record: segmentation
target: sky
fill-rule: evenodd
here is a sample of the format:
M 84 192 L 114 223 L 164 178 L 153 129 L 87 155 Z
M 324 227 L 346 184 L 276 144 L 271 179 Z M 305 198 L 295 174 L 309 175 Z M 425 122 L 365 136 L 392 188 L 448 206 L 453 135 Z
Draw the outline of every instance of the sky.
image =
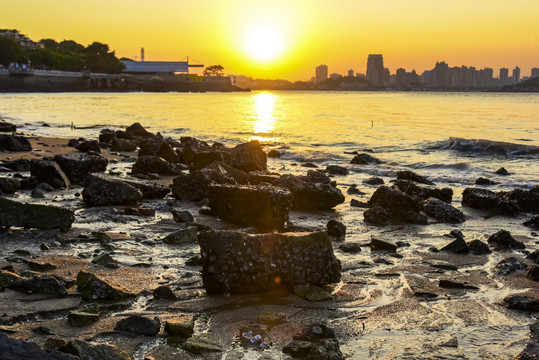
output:
M 346 74 L 350 69 L 357 73 L 365 73 L 368 54 L 383 54 L 385 66 L 394 74 L 399 67 L 419 72 L 432 69 L 437 61 L 445 61 L 451 66 L 473 66 L 479 69 L 486 67 L 494 68 L 495 77 L 502 66 L 511 70 L 516 66 L 521 67 L 521 76 L 529 76 L 531 68 L 539 66 L 539 0 L 454 0 L 450 1 L 430 0 L 225 0 L 75 0 L 19 0 L 3 2 L 0 12 L 0 28 L 17 29 L 35 41 L 45 38 L 73 40 L 86 46 L 95 40 L 107 44 L 120 56 L 140 60 L 140 48 L 144 48 L 146 61 L 179 61 L 188 56 L 206 66 L 217 64 L 223 65 L 226 74 L 243 75 L 266 79 L 309 80 L 314 74 L 316 65 L 327 64 L 330 73 Z

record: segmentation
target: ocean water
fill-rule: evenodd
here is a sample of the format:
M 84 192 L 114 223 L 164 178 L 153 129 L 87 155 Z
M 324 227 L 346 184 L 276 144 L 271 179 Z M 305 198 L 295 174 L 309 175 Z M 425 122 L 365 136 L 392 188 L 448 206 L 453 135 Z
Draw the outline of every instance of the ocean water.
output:
M 250 93 L 118 93 L 0 94 L 0 116 L 19 125 L 28 124 L 22 131 L 69 138 L 78 137 L 95 138 L 100 128 L 124 127 L 138 121 L 150 131 L 173 137 L 192 136 L 211 141 L 219 141 L 230 146 L 256 138 L 271 148 L 281 149 L 285 159 L 312 162 L 322 167 L 328 164 L 348 164 L 352 156 L 346 153 L 369 150 L 386 164 L 362 169 L 377 175 L 391 175 L 394 171 L 406 168 L 430 175 L 436 181 L 465 185 L 472 184 L 478 176 L 491 177 L 493 172 L 503 165 L 512 175 L 511 186 L 530 186 L 539 179 L 539 94 L 501 93 L 378 92 L 254 92 Z

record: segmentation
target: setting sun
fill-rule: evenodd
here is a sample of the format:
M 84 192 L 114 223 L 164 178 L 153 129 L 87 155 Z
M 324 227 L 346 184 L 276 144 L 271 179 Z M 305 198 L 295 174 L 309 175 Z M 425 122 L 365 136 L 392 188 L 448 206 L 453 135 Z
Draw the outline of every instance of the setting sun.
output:
M 282 54 L 283 50 L 283 38 L 277 29 L 266 26 L 264 27 L 254 28 L 248 35 L 246 39 L 245 45 L 247 53 L 256 60 L 267 61 L 274 60 Z

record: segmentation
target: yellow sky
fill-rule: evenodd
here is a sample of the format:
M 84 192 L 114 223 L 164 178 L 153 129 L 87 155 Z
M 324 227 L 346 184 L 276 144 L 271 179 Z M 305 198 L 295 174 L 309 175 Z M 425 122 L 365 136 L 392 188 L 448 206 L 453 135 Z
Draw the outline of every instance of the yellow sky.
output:
M 498 0 L 454 0 L 450 2 L 431 0 L 274 0 L 268 1 L 248 0 L 152 0 L 18 0 L 3 2 L 0 11 L 0 28 L 17 28 L 36 41 L 45 38 L 52 38 L 58 41 L 69 39 L 86 45 L 94 41 L 106 42 L 119 55 L 133 58 L 140 55 L 140 48 L 145 47 L 146 60 L 179 60 L 189 55 L 207 65 L 222 64 L 228 74 L 240 74 L 261 78 L 279 78 L 291 80 L 309 80 L 314 74 L 314 67 L 327 63 L 330 72 L 344 74 L 350 69 L 365 74 L 367 57 L 371 52 L 384 54 L 384 64 L 393 73 L 400 67 L 420 72 L 433 68 L 436 61 L 444 60 L 452 66 L 492 67 L 497 75 L 499 67 L 521 67 L 523 76 L 529 76 L 531 67 L 539 67 L 539 0 L 514 0 L 510 2 Z

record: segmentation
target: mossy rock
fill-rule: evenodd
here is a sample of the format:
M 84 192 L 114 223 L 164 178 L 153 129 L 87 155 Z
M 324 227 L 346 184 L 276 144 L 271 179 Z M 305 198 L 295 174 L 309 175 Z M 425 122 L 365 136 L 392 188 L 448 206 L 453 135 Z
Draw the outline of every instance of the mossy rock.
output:
M 99 319 L 99 315 L 94 313 L 81 312 L 75 311 L 70 311 L 68 315 L 68 320 L 70 325 L 74 327 L 83 327 L 91 324 L 98 321 Z
M 219 352 L 223 350 L 219 342 L 215 338 L 208 334 L 199 334 L 188 339 L 185 343 L 184 349 L 189 352 L 195 354 L 200 354 L 206 352 Z

